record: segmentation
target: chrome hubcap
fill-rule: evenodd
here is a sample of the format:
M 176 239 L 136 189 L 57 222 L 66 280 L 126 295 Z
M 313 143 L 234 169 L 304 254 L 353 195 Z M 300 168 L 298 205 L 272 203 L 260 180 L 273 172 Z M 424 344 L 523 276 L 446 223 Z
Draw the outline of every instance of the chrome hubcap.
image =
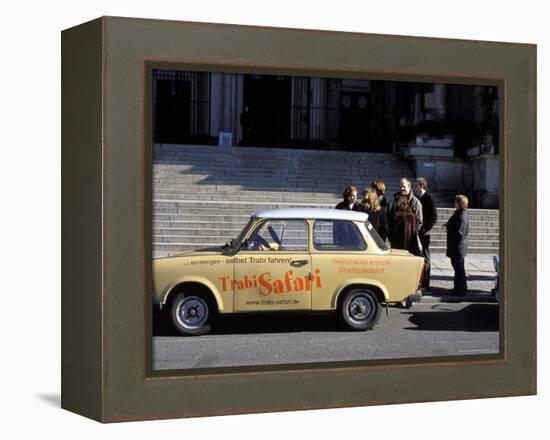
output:
M 176 314 L 178 322 L 184 327 L 190 329 L 194 329 L 199 328 L 206 323 L 208 316 L 208 307 L 203 299 L 196 297 L 190 297 L 182 300 L 178 306 Z
M 351 319 L 358 322 L 364 321 L 368 318 L 371 313 L 373 309 L 370 299 L 364 296 L 357 296 L 350 301 L 348 308 L 348 312 Z

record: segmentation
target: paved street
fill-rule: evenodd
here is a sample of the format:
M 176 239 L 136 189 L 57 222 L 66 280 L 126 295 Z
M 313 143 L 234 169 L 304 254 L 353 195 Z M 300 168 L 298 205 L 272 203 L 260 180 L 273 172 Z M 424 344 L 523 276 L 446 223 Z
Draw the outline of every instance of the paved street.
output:
M 233 316 L 220 319 L 212 334 L 198 337 L 180 337 L 162 327 L 153 340 L 153 369 L 178 369 L 252 365 L 320 362 L 469 355 L 476 354 L 496 354 L 499 349 L 499 321 L 498 304 L 490 292 L 494 285 L 494 272 L 490 255 L 467 257 L 467 272 L 469 280 L 469 293 L 463 296 L 449 296 L 446 291 L 452 287 L 453 272 L 447 257 L 434 255 L 434 267 L 432 273 L 432 291 L 410 310 L 391 307 L 388 316 L 383 312 L 375 328 L 367 332 L 350 332 L 342 329 L 334 315 L 322 315 Z

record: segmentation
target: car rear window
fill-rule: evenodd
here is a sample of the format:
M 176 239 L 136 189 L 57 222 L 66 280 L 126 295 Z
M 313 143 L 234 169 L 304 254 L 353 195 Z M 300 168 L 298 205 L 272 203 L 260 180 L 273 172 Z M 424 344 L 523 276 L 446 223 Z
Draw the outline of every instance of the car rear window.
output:
M 338 220 L 319 220 L 315 222 L 313 230 L 313 245 L 316 250 L 327 251 L 351 251 L 355 250 L 360 251 L 365 250 L 367 246 L 358 227 L 352 221 Z
M 369 221 L 365 221 L 365 225 L 376 245 L 382 250 L 387 250 L 390 248 L 388 244 L 382 239 L 376 230 L 373 226 Z

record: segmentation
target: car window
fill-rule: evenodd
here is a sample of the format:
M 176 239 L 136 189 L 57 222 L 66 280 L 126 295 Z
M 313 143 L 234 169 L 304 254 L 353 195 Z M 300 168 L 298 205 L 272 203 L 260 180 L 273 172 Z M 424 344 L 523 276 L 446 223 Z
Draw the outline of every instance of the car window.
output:
M 237 237 L 231 242 L 233 248 L 238 247 L 236 248 L 240 247 L 241 243 L 249 229 L 254 222 L 255 220 L 254 216 L 252 216 L 249 220 L 246 225 L 241 231 Z
M 351 221 L 337 220 L 320 220 L 315 222 L 313 230 L 313 240 L 314 248 L 318 250 L 328 251 L 357 250 L 366 250 L 366 244 L 361 233 L 355 224 Z
M 307 226 L 305 221 L 301 220 L 267 220 L 258 226 L 245 243 L 244 249 L 258 251 L 307 251 Z
M 371 223 L 367 220 L 365 223 L 366 229 L 369 231 L 370 235 L 378 247 L 382 250 L 387 250 L 390 248 L 388 244 L 382 239 L 376 230 Z

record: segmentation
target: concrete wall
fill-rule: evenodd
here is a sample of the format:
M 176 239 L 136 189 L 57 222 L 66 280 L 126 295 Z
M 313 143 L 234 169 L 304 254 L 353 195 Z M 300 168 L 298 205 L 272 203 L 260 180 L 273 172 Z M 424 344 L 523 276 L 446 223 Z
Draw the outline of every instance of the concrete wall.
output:
M 494 155 L 481 155 L 469 159 L 419 156 L 409 156 L 414 174 L 418 177 L 425 177 L 428 181 L 429 187 L 431 191 L 462 193 L 470 197 L 472 207 L 481 208 L 490 208 L 495 209 L 499 207 L 499 157 Z

